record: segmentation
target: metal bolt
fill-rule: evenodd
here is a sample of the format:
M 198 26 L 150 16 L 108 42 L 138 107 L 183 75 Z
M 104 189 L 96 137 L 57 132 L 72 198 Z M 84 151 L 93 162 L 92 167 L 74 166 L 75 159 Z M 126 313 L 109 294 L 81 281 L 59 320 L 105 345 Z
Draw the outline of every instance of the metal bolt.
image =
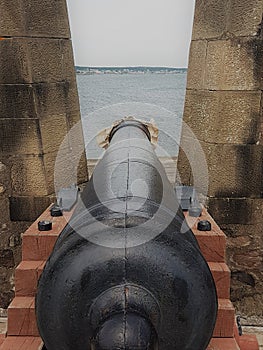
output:
M 48 231 L 52 230 L 52 222 L 47 220 L 42 220 L 44 221 L 39 221 L 38 224 L 38 230 L 41 231 Z
M 61 208 L 57 205 L 53 205 L 50 210 L 51 215 L 52 217 L 56 217 L 63 216 L 63 214 Z
M 203 221 L 199 221 L 197 227 L 198 230 L 201 231 L 211 231 L 211 223 L 207 220 L 201 220 Z

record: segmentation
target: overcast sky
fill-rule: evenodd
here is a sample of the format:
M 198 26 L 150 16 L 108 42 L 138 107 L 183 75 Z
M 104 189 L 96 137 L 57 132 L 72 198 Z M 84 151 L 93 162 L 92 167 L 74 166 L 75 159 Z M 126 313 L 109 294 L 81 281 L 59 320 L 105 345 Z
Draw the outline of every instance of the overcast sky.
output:
M 67 0 L 71 25 L 71 29 L 76 65 L 87 66 L 156 66 L 179 67 L 187 67 L 188 61 L 188 54 L 191 37 L 194 7 L 194 0 L 71 0 Z

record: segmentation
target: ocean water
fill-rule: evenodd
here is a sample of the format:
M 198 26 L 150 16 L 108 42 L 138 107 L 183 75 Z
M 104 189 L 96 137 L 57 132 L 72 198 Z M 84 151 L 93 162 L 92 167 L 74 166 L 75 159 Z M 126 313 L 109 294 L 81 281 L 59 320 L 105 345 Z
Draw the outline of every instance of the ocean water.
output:
M 96 142 L 96 136 L 100 130 L 110 126 L 113 122 L 127 116 L 132 116 L 149 121 L 153 118 L 159 129 L 159 137 L 158 146 L 156 150 L 158 155 L 166 157 L 177 155 L 180 136 L 181 127 L 186 85 L 186 73 L 181 72 L 179 73 L 169 74 L 159 73 L 109 74 L 77 75 L 77 82 L 79 94 L 84 135 L 86 146 L 87 158 L 92 159 L 100 157 L 103 151 L 98 146 Z

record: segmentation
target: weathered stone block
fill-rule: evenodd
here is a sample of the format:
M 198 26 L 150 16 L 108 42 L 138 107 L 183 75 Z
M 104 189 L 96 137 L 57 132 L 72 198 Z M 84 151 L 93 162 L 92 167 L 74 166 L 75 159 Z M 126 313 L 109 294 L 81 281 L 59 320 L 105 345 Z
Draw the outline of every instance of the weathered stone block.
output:
M 51 195 L 52 196 L 36 196 L 34 197 L 30 196 L 10 197 L 10 207 L 11 219 L 14 221 L 35 221 L 46 208 L 53 202 L 55 202 L 55 196 Z
M 0 187 L 1 185 L 0 195 L 7 197 L 10 195 L 10 185 L 11 187 L 10 180 L 10 169 L 4 164 L 0 162 Z
M 196 0 L 195 7 L 195 13 L 193 29 L 193 40 L 202 39 L 217 38 L 223 35 L 226 29 L 227 16 L 228 12 L 228 0 L 220 0 L 222 1 L 214 0 Z
M 252 248 L 252 244 L 247 243 L 247 247 L 236 246 L 234 251 L 231 250 L 230 258 L 232 261 L 233 270 L 236 271 L 236 279 L 240 280 L 243 277 L 241 281 L 245 282 L 251 280 L 251 284 L 253 287 L 256 282 L 256 275 L 258 275 L 258 281 L 263 277 L 262 270 L 262 257 L 261 253 L 263 248 L 262 245 Z M 238 272 L 244 270 L 250 272 L 254 271 L 254 278 L 249 278 L 250 273 L 246 273 L 246 276 L 239 276 Z M 248 241 L 247 237 L 243 237 L 242 241 L 246 242 Z M 263 289 L 263 284 L 261 284 L 261 292 Z M 246 256 L 246 261 L 244 261 L 244 256 Z
M 254 74 L 255 80 L 257 80 L 259 87 L 260 90 L 263 91 L 263 41 L 262 36 L 254 39 L 251 42 L 250 52 L 254 59 Z M 263 21 L 261 31 L 263 34 Z
M 263 148 L 259 145 L 243 145 L 211 144 L 201 143 L 207 161 L 209 177 L 209 186 L 208 195 L 218 197 L 260 197 L 262 190 L 262 172 L 261 167 L 263 160 Z
M 71 41 L 65 39 L 33 38 L 27 41 L 28 45 L 29 55 L 31 62 L 32 78 L 35 83 L 41 83 L 45 82 L 52 83 L 70 81 L 74 80 L 75 74 L 74 61 Z
M 207 48 L 206 71 L 205 84 L 205 88 L 211 90 L 258 90 L 260 86 L 258 71 L 259 69 L 258 64 L 262 64 L 255 59 L 255 43 L 253 39 L 241 38 L 236 39 L 222 40 L 214 41 L 210 41 Z
M 19 0 L 11 0 L 13 1 L 5 0 L 0 0 L 1 15 L 0 18 L 0 36 L 24 36 L 25 34 L 24 11 L 23 5 L 23 1 Z
M 182 127 L 180 147 L 178 160 L 177 165 L 178 173 L 176 177 L 181 179 L 182 184 L 186 185 L 190 185 L 194 186 L 199 193 L 206 195 L 208 190 L 209 175 L 208 171 L 207 156 L 202 148 L 202 145 L 196 136 L 185 122 Z
M 88 181 L 89 177 L 87 163 L 86 155 L 85 152 L 83 152 L 80 159 L 77 170 L 77 176 L 78 184 L 82 184 Z
M 182 149 L 180 149 L 178 159 L 176 173 L 176 180 L 178 185 L 180 185 L 180 184 L 188 186 L 193 185 L 192 176 L 192 171 L 190 163 L 185 153 Z
M 188 90 L 186 95 L 184 115 L 184 121 L 190 126 L 192 130 L 199 139 L 206 142 L 213 143 L 246 144 L 256 144 L 260 138 L 261 130 L 261 119 L 260 115 L 261 107 L 261 92 L 203 91 Z
M 202 165 L 198 159 L 201 159 L 194 145 L 192 153 L 189 160 L 180 150 L 178 164 L 178 170 L 183 183 L 196 186 L 201 193 L 206 194 L 202 189 L 208 182 L 208 196 L 213 197 L 260 197 L 262 189 L 262 173 L 261 169 L 263 150 L 261 145 L 245 145 L 217 144 L 200 142 L 201 147 L 201 151 L 203 155 Z M 195 179 L 193 179 L 193 170 L 195 173 Z M 191 145 L 191 138 L 189 141 Z M 205 167 L 207 167 L 207 173 Z
M 0 250 L 4 250 L 8 248 L 9 248 L 9 241 L 12 234 L 11 229 L 12 229 L 12 225 L 9 223 L 1 223 L 0 226 Z M 1 270 L 1 265 L 0 268 Z
M 0 85 L 0 118 L 36 118 L 37 116 L 32 86 L 28 84 L 24 85 Z
M 11 283 L 10 282 L 12 281 L 13 277 L 13 272 L 11 268 L 7 268 L 3 266 L 0 266 L 0 286 L 3 287 L 3 286 L 8 287 L 6 286 L 10 287 Z
M 190 89 L 204 89 L 205 87 L 204 82 L 205 84 L 205 75 L 207 67 L 206 66 L 206 62 L 207 48 L 208 42 L 205 40 L 200 40 L 198 41 L 192 41 L 190 49 L 189 60 L 189 65 L 187 79 L 187 88 Z
M 85 149 L 86 147 L 83 135 L 82 124 L 81 120 L 79 118 L 79 114 L 75 115 L 76 114 L 71 114 L 68 116 L 69 120 L 69 126 L 71 129 L 68 135 L 68 138 L 73 162 L 73 169 L 76 174 L 77 172 L 77 179 L 78 183 L 82 183 L 88 181 L 88 169 L 87 164 L 86 153 Z
M 231 0 L 229 6 L 228 12 L 229 14 L 227 24 L 227 31 L 236 36 L 255 36 L 258 34 L 260 25 L 262 20 L 262 11 L 263 13 L 262 4 L 262 0 Z
M 62 115 L 54 115 L 43 117 L 39 120 L 40 127 L 41 137 L 43 152 L 46 153 L 57 152 L 60 147 L 65 148 L 69 150 L 69 146 L 67 132 L 68 131 L 67 126 L 67 120 L 66 115 L 60 114 Z
M 70 131 L 68 136 L 69 140 L 69 144 L 73 154 L 77 155 L 83 153 L 85 150 L 85 146 L 83 134 L 82 123 L 79 114 L 70 114 L 68 115 L 69 129 Z
M 232 273 L 231 286 L 231 298 L 238 314 L 242 315 L 243 322 L 241 323 L 251 325 L 251 324 L 258 325 L 263 324 L 263 300 L 262 293 L 263 289 L 262 280 L 262 274 L 257 274 L 252 270 L 244 266 L 244 270 L 235 271 Z M 259 249 L 258 252 L 258 257 L 255 256 L 256 251 L 252 252 L 245 252 L 240 254 L 240 259 L 242 255 L 243 261 L 246 260 L 249 264 L 253 259 L 255 262 L 256 258 L 262 269 L 262 260 L 259 254 Z M 244 255 L 246 258 L 248 259 L 244 259 Z
M 81 142 L 78 143 L 82 143 L 83 135 L 82 123 L 80 113 L 81 112 L 77 111 L 75 112 L 69 112 L 67 116 L 69 130 L 75 126 L 76 128 L 80 126 L 81 128 Z M 84 141 L 83 142 L 84 144 Z
M 227 237 L 228 245 L 228 249 L 235 249 L 235 246 L 244 246 L 244 247 L 253 245 L 253 247 L 256 245 L 263 245 L 263 236 L 262 238 L 263 222 L 253 222 L 253 216 L 247 220 L 244 220 L 245 223 L 241 224 L 226 224 L 224 223 L 220 224 L 220 228 L 223 230 Z M 230 201 L 236 201 L 236 206 L 245 201 L 249 212 L 249 214 L 255 205 L 251 203 L 254 203 L 254 199 L 239 198 L 235 199 L 231 198 Z M 255 199 L 256 202 L 259 203 L 261 202 L 261 207 L 263 210 L 263 199 Z M 213 199 L 216 200 L 223 200 L 221 199 Z M 246 218 L 248 213 L 245 213 Z M 224 212 L 226 209 L 224 207 Z
M 33 156 L 28 156 L 12 158 L 10 159 L 11 167 L 11 178 L 12 184 L 13 196 L 18 195 L 27 196 L 40 196 L 49 194 L 47 189 L 46 180 L 46 175 L 47 171 L 44 166 L 43 160 L 43 156 L 39 155 Z
M 230 225 L 230 231 L 235 231 L 236 236 L 229 236 L 227 242 L 228 258 L 228 262 L 230 263 L 232 272 L 235 273 L 236 280 L 238 280 L 251 285 L 251 286 L 255 287 L 256 282 L 261 282 L 261 286 L 263 291 L 263 284 L 261 281 L 261 277 L 263 277 L 262 262 L 262 254 L 263 244 L 262 233 L 263 225 Z M 240 271 L 245 271 L 248 273 L 254 273 L 254 278 L 249 278 L 249 275 L 239 274 Z M 229 229 L 226 229 L 226 233 L 228 233 Z M 223 227 L 228 227 L 228 224 Z M 246 259 L 243 257 L 246 256 Z
M 63 79 L 71 81 L 76 74 L 75 72 L 74 61 L 74 56 L 73 51 L 72 44 L 71 40 L 62 40 L 60 41 L 63 58 Z
M 209 198 L 208 207 L 211 214 L 215 220 L 221 226 L 223 230 L 226 230 L 226 224 L 229 231 L 226 232 L 228 236 L 233 236 L 237 235 L 237 231 L 231 230 L 232 225 L 257 225 L 262 224 L 263 208 L 263 198 Z
M 66 81 L 54 83 L 44 83 L 34 84 L 34 89 L 35 97 L 37 101 L 37 109 L 39 116 L 44 116 L 54 114 L 62 114 L 67 112 L 69 113 L 74 112 L 79 114 L 79 102 L 77 88 L 74 76 L 70 81 Z
M 56 37 L 67 38 L 70 36 L 66 0 L 43 0 L 41 1 L 29 0 L 23 2 L 25 17 L 25 22 L 26 30 L 27 34 L 31 36 L 44 37 Z
M 252 317 L 259 322 L 263 322 L 263 316 L 262 311 L 263 299 L 262 295 L 263 289 L 263 268 L 262 254 L 263 246 L 263 239 L 262 235 L 263 227 L 262 222 L 249 225 L 220 225 L 228 236 L 227 243 L 227 250 L 228 264 L 232 272 L 231 285 L 231 300 L 234 301 L 238 311 L 248 320 L 252 321 Z M 261 200 L 261 208 L 263 205 L 263 199 L 257 200 L 257 204 Z
M 66 114 L 66 101 L 67 89 L 68 82 L 58 82 L 56 83 L 38 83 L 33 85 L 34 95 L 36 102 L 38 116 L 41 118 L 52 115 Z
M 253 296 L 241 295 L 240 293 L 240 297 L 236 300 L 232 300 L 235 307 L 237 313 L 241 315 L 242 319 L 242 325 L 246 325 L 251 326 L 251 325 L 258 326 L 262 326 L 263 324 L 263 317 L 262 313 L 263 307 L 262 298 L 261 294 L 257 293 L 256 292 Z
M 1 84 L 17 84 L 30 83 L 32 80 L 29 65 L 28 53 L 27 48 L 27 42 L 23 39 L 17 39 L 7 38 L 9 39 L 0 40 L 0 64 L 1 68 L 0 73 L 0 78 Z
M 69 151 L 68 149 L 61 149 L 59 153 L 56 152 L 50 153 L 44 155 L 44 162 L 46 171 L 47 187 L 49 193 L 54 193 L 58 189 L 71 186 L 72 184 L 76 184 L 81 183 L 87 181 L 88 176 L 87 173 L 86 159 L 82 152 L 80 153 L 73 150 Z
M 0 119 L 0 152 L 7 154 L 36 154 L 41 153 L 40 144 L 40 140 L 38 120 L 36 119 L 8 119 Z
M 0 307 L 4 309 L 8 309 L 6 308 L 8 307 L 10 303 L 13 299 L 15 295 L 15 292 L 12 290 L 7 291 L 9 290 L 5 291 L 0 291 L 0 298 L 1 302 Z
M 65 92 L 66 105 L 67 113 L 70 114 L 74 114 L 74 117 L 69 117 L 70 120 L 80 120 L 80 111 L 79 98 L 76 80 L 75 79 L 75 71 L 73 79 L 67 81 L 65 84 L 64 92 Z
M 77 178 L 73 171 L 73 160 L 71 154 L 68 149 L 63 149 L 58 152 L 49 153 L 44 155 L 43 160 L 44 158 L 44 164 L 46 172 L 46 177 L 48 193 L 51 194 L 57 190 L 64 187 L 68 187 L 72 185 L 77 183 Z
M 2 84 L 11 84 L 53 82 L 61 82 L 74 79 L 75 75 L 73 54 L 71 41 L 66 39 L 46 38 L 6 38 L 0 41 L 0 63 L 1 67 L 0 76 L 0 80 Z
M 44 0 L 40 2 L 32 0 L 28 1 L 18 0 L 14 0 L 10 1 L 6 0 L 0 0 L 1 13 L 0 24 L 0 36 L 35 36 L 44 37 L 42 36 L 68 38 L 70 34 L 69 27 L 66 0 L 51 0 L 53 1 Z
M 73 113 L 77 115 L 78 120 L 80 120 L 79 106 L 79 102 L 77 88 L 74 78 L 70 81 L 66 81 L 54 83 L 38 83 L 33 85 L 34 91 L 34 95 L 36 102 L 37 109 L 37 113 L 40 118 L 47 116 L 54 115 L 69 114 Z
M 27 40 L 28 50 L 30 59 L 32 74 L 32 78 L 35 83 L 46 82 L 58 82 L 64 80 L 63 71 L 63 63 L 62 40 L 56 39 L 38 38 Z
M 10 268 L 14 267 L 14 260 L 13 253 L 11 249 L 5 249 L 0 252 L 0 266 L 8 268 Z
M 262 18 L 262 0 L 223 0 L 219 1 L 215 0 L 197 0 L 195 7 L 195 15 L 193 29 L 193 40 L 202 39 L 220 38 L 227 35 L 244 36 L 253 36 L 257 35 Z
M 0 211 L 1 215 L 0 216 L 0 232 L 1 230 L 1 225 L 5 225 L 9 224 L 10 220 L 9 202 L 8 198 L 5 197 L 0 194 Z M 1 183 L 0 185 L 1 187 Z

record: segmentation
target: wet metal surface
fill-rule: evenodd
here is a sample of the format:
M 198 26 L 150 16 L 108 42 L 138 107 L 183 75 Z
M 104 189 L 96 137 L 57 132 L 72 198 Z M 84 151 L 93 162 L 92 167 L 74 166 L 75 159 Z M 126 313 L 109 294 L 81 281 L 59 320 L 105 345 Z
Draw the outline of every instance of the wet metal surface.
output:
M 173 190 L 145 132 L 141 128 L 133 125 L 120 128 L 113 134 L 110 146 L 94 171 L 92 179 L 84 190 L 69 225 L 62 232 L 40 278 L 36 302 L 37 319 L 40 333 L 48 350 L 205 350 L 212 335 L 217 311 L 217 299 L 214 283 L 209 269 L 201 254 L 195 238 L 190 229 L 185 230 L 184 217 Z

